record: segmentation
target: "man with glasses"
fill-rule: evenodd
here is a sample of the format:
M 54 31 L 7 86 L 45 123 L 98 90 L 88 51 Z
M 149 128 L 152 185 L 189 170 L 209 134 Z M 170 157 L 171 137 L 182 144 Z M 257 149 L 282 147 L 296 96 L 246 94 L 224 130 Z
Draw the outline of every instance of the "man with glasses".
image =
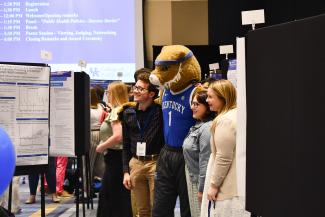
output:
M 160 151 L 164 144 L 163 129 L 163 123 L 161 106 L 155 103 L 154 100 L 158 94 L 156 87 L 149 82 L 149 73 L 142 73 L 138 75 L 136 84 L 133 87 L 134 101 L 136 102 L 136 106 L 130 106 L 123 111 L 122 123 L 123 133 L 123 166 L 124 178 L 123 183 L 126 188 L 131 190 L 134 194 L 139 217 L 150 217 L 153 204 L 154 182 L 154 177 L 156 170 L 156 164 Z

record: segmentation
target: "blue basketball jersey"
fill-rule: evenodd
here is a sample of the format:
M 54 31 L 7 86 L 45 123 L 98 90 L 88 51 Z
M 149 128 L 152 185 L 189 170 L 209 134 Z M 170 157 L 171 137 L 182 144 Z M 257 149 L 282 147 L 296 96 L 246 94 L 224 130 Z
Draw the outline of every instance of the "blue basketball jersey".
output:
M 182 147 L 184 139 L 188 133 L 190 127 L 194 125 L 195 121 L 192 116 L 192 112 L 190 102 L 190 98 L 192 93 L 195 88 L 194 86 L 190 86 L 189 88 L 182 92 L 177 94 L 173 94 L 170 90 L 165 90 L 162 99 L 162 106 L 164 125 L 164 133 L 165 143 L 170 146 L 178 148 Z

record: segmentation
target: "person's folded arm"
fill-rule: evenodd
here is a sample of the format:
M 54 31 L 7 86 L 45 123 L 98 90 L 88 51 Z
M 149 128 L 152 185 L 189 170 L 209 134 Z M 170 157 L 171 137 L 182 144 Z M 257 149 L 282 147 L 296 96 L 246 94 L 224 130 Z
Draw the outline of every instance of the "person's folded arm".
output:
M 131 139 L 128 126 L 127 127 L 126 121 L 123 121 L 122 124 L 123 142 L 123 150 L 122 154 L 123 166 L 123 173 L 129 173 L 129 162 L 132 156 L 131 149 Z

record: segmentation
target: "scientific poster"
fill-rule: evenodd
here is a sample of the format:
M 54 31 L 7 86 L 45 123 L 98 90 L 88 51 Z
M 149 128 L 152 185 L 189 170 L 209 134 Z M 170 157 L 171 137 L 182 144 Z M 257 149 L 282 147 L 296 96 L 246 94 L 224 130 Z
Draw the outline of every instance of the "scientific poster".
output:
M 230 59 L 229 61 L 229 65 L 227 75 L 227 80 L 231 81 L 233 85 L 237 88 L 237 60 L 235 59 Z
M 70 71 L 60 71 L 58 72 L 51 72 L 51 83 L 50 118 L 50 132 L 51 137 L 50 150 L 50 156 L 68 156 L 70 157 L 75 156 L 75 147 L 74 108 L 74 73 Z
M 12 140 L 16 150 L 17 160 L 16 165 L 19 166 L 35 165 L 48 164 L 49 126 L 48 120 L 49 114 L 49 84 L 50 68 L 46 66 L 0 64 L 0 126 L 6 130 Z

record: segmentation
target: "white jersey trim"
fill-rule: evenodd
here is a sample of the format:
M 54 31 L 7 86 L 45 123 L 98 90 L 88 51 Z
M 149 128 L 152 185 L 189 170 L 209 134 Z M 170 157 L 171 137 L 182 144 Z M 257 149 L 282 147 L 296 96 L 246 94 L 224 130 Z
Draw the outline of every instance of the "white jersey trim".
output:
M 183 92 L 184 92 L 193 86 L 191 83 L 189 86 L 188 86 L 184 89 L 178 92 L 173 92 L 171 89 L 170 92 L 172 95 L 177 95 Z M 194 89 L 195 89 L 195 88 L 194 87 Z

